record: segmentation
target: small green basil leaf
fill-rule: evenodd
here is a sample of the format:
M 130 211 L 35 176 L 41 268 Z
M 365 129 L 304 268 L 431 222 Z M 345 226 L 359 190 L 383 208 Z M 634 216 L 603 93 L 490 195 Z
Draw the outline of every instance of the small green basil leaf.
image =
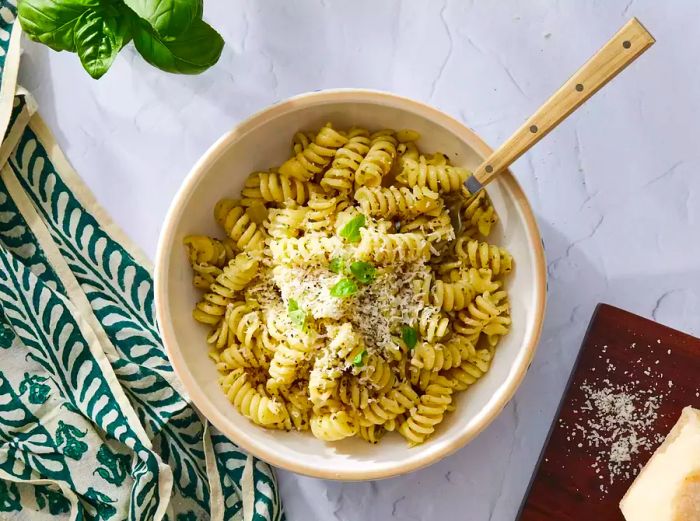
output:
M 343 227 L 339 233 L 340 236 L 346 239 L 350 242 L 354 243 L 360 241 L 361 237 L 360 233 L 360 229 L 365 226 L 366 220 L 365 216 L 363 214 L 359 214 L 353 218 Z
M 297 301 L 293 299 L 289 299 L 287 308 L 290 319 L 293 324 L 299 329 L 304 330 L 306 325 L 306 312 L 302 309 L 300 307 Z
M 185 32 L 195 20 L 201 19 L 202 7 L 202 0 L 124 0 L 125 4 L 141 18 L 147 21 L 156 32 L 162 37 L 177 37 Z
M 303 310 L 299 309 L 297 310 L 291 311 L 288 313 L 291 321 L 298 329 L 304 329 L 306 322 L 306 314 Z
M 361 282 L 365 284 L 369 284 L 375 280 L 376 276 L 376 270 L 373 264 L 366 262 L 356 261 L 358 262 L 353 262 L 350 266 L 350 271 L 355 278 Z
M 417 332 L 414 328 L 407 326 L 402 326 L 402 339 L 407 346 L 411 351 L 416 345 L 418 340 L 418 336 Z
M 75 29 L 74 38 L 76 49 L 84 68 L 93 78 L 98 79 L 107 72 L 120 50 L 129 38 L 129 29 L 128 20 L 115 7 L 107 5 L 98 9 L 86 11 L 79 19 Z
M 344 267 L 344 261 L 341 257 L 336 257 L 330 261 L 329 268 L 330 271 L 334 273 L 340 273 L 343 271 Z
M 133 32 L 134 44 L 143 58 L 151 64 L 167 72 L 185 74 L 197 74 L 209 68 L 217 62 L 223 49 L 224 41 L 218 33 L 202 20 L 195 20 L 185 32 L 174 39 L 163 39 L 156 33 L 148 23 L 140 19 L 134 25 Z
M 21 0 L 18 4 L 18 16 L 24 33 L 31 39 L 42 43 L 57 51 L 68 51 L 75 52 L 74 33 L 79 19 L 89 10 L 100 8 L 100 0 Z
M 366 349 L 363 351 L 355 356 L 352 362 L 354 366 L 361 366 L 363 363 L 363 358 L 367 353 Z
M 355 294 L 358 290 L 356 283 L 352 280 L 347 278 L 343 278 L 334 285 L 330 290 L 331 296 L 339 298 L 345 298 Z

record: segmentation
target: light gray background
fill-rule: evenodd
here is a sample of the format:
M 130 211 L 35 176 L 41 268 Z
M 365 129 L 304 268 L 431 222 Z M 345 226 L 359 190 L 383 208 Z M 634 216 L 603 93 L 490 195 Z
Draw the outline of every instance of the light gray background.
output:
M 631 16 L 638 16 L 657 39 L 656 45 L 513 167 L 536 212 L 546 246 L 549 277 L 549 303 L 543 336 L 535 361 L 515 399 L 484 433 L 455 455 L 427 469 L 399 478 L 371 483 L 335 483 L 279 472 L 284 500 L 290 520 L 452 519 L 510 521 L 517 511 L 595 303 L 608 302 L 700 336 L 700 37 L 697 31 L 700 3 L 691 0 L 509 1 L 377 1 L 205 0 L 205 15 L 228 42 L 216 67 L 198 77 L 171 76 L 147 66 L 130 46 L 121 53 L 111 71 L 98 82 L 87 77 L 74 54 L 55 53 L 25 40 L 20 82 L 36 95 L 41 111 L 67 156 L 120 226 L 151 256 L 168 205 L 190 167 L 215 139 L 245 117 L 279 99 L 310 90 L 335 87 L 366 87 L 397 92 L 433 104 L 462 120 L 493 146 L 501 142 Z

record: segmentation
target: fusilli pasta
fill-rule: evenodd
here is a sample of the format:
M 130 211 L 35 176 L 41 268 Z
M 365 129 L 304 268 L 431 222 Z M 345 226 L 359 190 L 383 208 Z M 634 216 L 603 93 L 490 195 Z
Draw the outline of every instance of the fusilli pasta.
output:
M 336 129 L 329 124 L 314 132 L 298 131 L 291 140 L 292 157 L 278 168 L 251 173 L 238 199 L 226 197 L 216 204 L 213 215 L 223 230 L 223 237 L 192 235 L 183 238 L 195 286 L 204 291 L 193 312 L 195 320 L 211 328 L 207 338 L 210 356 L 220 374 L 219 383 L 229 400 L 246 417 L 265 428 L 305 431 L 328 443 L 355 436 L 374 444 L 388 433 L 396 432 L 413 445 L 427 441 L 447 413 L 455 408 L 454 393 L 469 388 L 488 371 L 500 338 L 509 332 L 511 321 L 505 277 L 513 268 L 513 257 L 503 248 L 487 241 L 498 221 L 494 206 L 484 190 L 470 197 L 462 187 L 469 174 L 442 153 L 422 154 L 416 143 L 421 136 L 411 130 Z M 453 229 L 445 196 L 461 198 L 463 230 Z

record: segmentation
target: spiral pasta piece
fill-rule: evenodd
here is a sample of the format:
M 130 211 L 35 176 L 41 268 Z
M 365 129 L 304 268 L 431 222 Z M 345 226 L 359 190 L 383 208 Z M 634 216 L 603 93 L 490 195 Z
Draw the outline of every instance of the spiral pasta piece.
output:
M 387 234 L 368 229 L 362 229 L 360 242 L 356 250 L 357 259 L 366 261 L 370 260 L 379 263 L 408 262 L 427 259 L 430 254 L 427 241 L 419 234 L 411 233 L 405 233 Z
M 307 211 L 305 215 L 305 220 L 303 224 L 305 230 L 311 232 L 317 232 L 332 228 L 337 213 L 347 206 L 347 201 L 341 197 L 329 197 L 318 194 L 313 194 L 307 205 Z
M 338 410 L 319 415 L 312 416 L 310 422 L 311 430 L 315 437 L 325 441 L 337 441 L 355 435 L 358 430 L 357 424 L 350 414 L 343 410 Z
M 355 193 L 355 199 L 360 205 L 364 214 L 374 217 L 380 217 L 384 219 L 391 219 L 395 217 L 410 218 L 423 214 L 439 212 L 443 205 L 442 201 L 439 195 L 427 188 L 416 187 L 411 188 L 392 186 L 388 187 L 374 186 L 361 186 Z
M 460 365 L 462 361 L 462 348 L 455 343 L 442 344 L 438 343 L 420 342 L 413 351 L 413 356 L 411 360 L 411 364 L 420 369 L 424 369 L 430 371 L 439 371 L 449 369 Z
M 208 344 L 218 349 L 222 349 L 236 342 L 242 342 L 246 339 L 252 339 L 257 331 L 262 327 L 259 317 L 255 321 L 252 317 L 243 322 L 243 317 L 248 314 L 255 311 L 253 306 L 242 301 L 236 302 L 229 302 L 226 307 L 224 317 L 212 331 L 207 339 Z M 247 344 L 252 343 L 251 340 L 247 340 Z M 240 337 L 238 334 L 240 330 Z
M 307 343 L 300 341 L 290 340 L 279 345 L 270 363 L 269 372 L 270 377 L 266 384 L 268 391 L 272 392 L 283 386 L 288 386 L 292 384 L 305 363 L 309 358 L 311 353 L 316 347 L 311 342 Z
M 411 220 L 401 222 L 401 232 L 420 232 L 431 244 L 438 243 L 444 243 L 451 241 L 455 238 L 455 233 L 451 221 L 449 211 L 443 210 L 437 216 L 421 215 Z
M 463 281 L 458 281 L 453 283 L 440 280 L 434 280 L 432 284 L 431 293 L 431 304 L 446 311 L 455 311 L 463 309 L 468 306 L 475 296 L 475 291 L 472 286 Z
M 217 370 L 223 373 L 227 373 L 238 368 L 261 368 L 266 370 L 269 366 L 269 361 L 258 344 L 247 345 L 241 344 L 233 343 L 224 349 L 218 352 L 217 366 Z
M 352 129 L 348 134 L 348 142 L 342 147 L 338 149 L 330 168 L 325 172 L 320 182 L 321 187 L 328 191 L 336 191 L 342 194 L 347 194 L 353 190 L 355 173 L 370 149 L 370 143 L 369 132 L 363 129 Z
M 349 375 L 344 375 L 340 380 L 338 391 L 339 400 L 344 404 L 354 409 L 361 409 L 366 408 L 370 398 L 370 393 L 368 387 L 360 382 L 357 376 Z
M 193 282 L 194 287 L 206 291 L 213 284 L 215 280 L 222 272 L 221 268 L 205 263 L 201 264 L 197 263 L 192 265 L 193 273 L 194 271 Z
M 256 390 L 249 380 L 249 375 L 242 369 L 237 369 L 222 378 L 220 383 L 229 400 L 234 404 L 243 415 L 255 423 L 265 426 L 269 426 L 283 422 L 287 417 L 287 410 L 283 405 Z
M 370 402 L 364 407 L 358 421 L 361 426 L 367 426 L 384 424 L 395 419 L 416 405 L 419 400 L 419 396 L 409 383 L 402 382 L 385 394 Z
M 469 175 L 469 173 L 466 169 L 445 164 L 430 164 L 423 155 L 417 161 L 409 158 L 404 158 L 402 165 L 402 170 L 397 177 L 397 182 L 411 187 L 415 186 L 422 187 L 426 187 L 435 192 L 444 193 L 459 191 Z
M 234 242 L 236 246 L 239 250 L 252 251 L 260 251 L 264 247 L 265 235 L 263 227 L 259 224 L 255 222 L 249 211 L 248 211 L 236 201 L 231 199 L 222 199 L 215 206 L 214 214 L 216 221 L 220 224 L 227 234 Z
M 281 389 L 280 394 L 282 395 L 289 419 L 289 424 L 284 426 L 289 431 L 292 427 L 298 431 L 306 431 L 310 429 L 310 420 L 312 409 L 312 405 L 306 394 L 306 386 L 309 382 L 304 381 L 295 383 L 293 387 L 288 389 Z
M 418 318 L 418 330 L 422 339 L 428 342 L 438 341 L 444 338 L 450 331 L 450 322 L 448 318 L 435 307 L 424 307 L 420 312 Z
M 361 368 L 360 372 L 362 380 L 381 393 L 386 391 L 392 387 L 395 381 L 395 377 L 388 362 L 378 355 L 371 354 L 366 356 L 364 364 Z
M 268 214 L 268 219 L 263 223 L 268 235 L 275 239 L 290 237 L 298 237 L 302 231 L 308 209 L 305 207 L 298 207 L 294 204 L 290 204 L 280 209 L 271 209 Z
M 442 421 L 445 413 L 452 400 L 452 393 L 453 389 L 447 379 L 442 378 L 427 386 L 425 393 L 421 395 L 419 403 L 415 409 L 400 426 L 398 430 L 407 440 L 410 445 L 422 443 L 435 431 L 435 426 Z
M 481 190 L 476 194 L 471 196 L 466 202 L 462 210 L 462 218 L 464 223 L 467 223 L 476 228 L 482 236 L 487 237 L 490 235 L 492 227 L 495 225 L 498 219 L 493 205 L 485 190 Z
M 188 254 L 191 265 L 200 264 L 206 264 L 214 266 L 221 267 L 227 262 L 227 251 L 223 243 L 217 239 L 204 235 L 188 235 L 183 241 L 188 250 Z
M 250 206 L 256 203 L 275 203 L 280 204 L 289 201 L 293 201 L 300 205 L 306 204 L 311 194 L 319 189 L 317 185 L 274 172 L 255 172 L 249 176 L 241 193 L 242 198 L 241 203 L 244 206 Z
M 507 317 L 508 309 L 508 305 L 507 301 L 501 302 L 505 297 L 505 292 L 497 292 L 492 295 L 487 291 L 484 294 L 477 296 L 474 302 L 470 303 L 467 309 L 459 312 L 457 315 L 457 320 L 455 324 L 455 330 L 468 335 L 472 335 L 478 332 L 486 332 L 487 327 L 489 332 L 487 335 L 494 337 L 493 340 L 497 341 L 499 336 L 506 333 L 511 319 Z M 499 316 L 503 313 L 507 314 L 502 318 Z
M 193 311 L 193 317 L 200 323 L 212 325 L 217 324 L 226 311 L 226 307 L 235 297 L 236 292 L 244 288 L 257 273 L 258 264 L 257 260 L 246 253 L 241 253 L 235 259 L 231 260 L 228 266 L 219 274 L 210 288 L 209 293 L 205 294 Z
M 408 380 L 414 388 L 424 392 L 438 373 L 436 373 L 431 370 L 420 368 L 409 363 L 406 367 L 406 376 Z
M 258 258 L 246 252 L 239 254 L 229 262 L 227 266 L 222 269 L 222 273 L 217 277 L 211 287 L 211 291 L 231 299 L 236 293 L 246 287 L 258 272 L 259 263 Z
M 309 377 L 309 398 L 314 405 L 319 405 L 329 401 L 333 397 L 337 395 L 339 380 L 345 368 L 351 367 L 355 358 L 364 352 L 365 348 L 359 336 L 354 330 L 350 323 L 345 323 L 340 326 L 330 327 L 327 334 L 332 339 L 316 358 Z
M 322 405 L 328 402 L 337 392 L 339 383 L 339 379 L 342 374 L 341 367 L 329 367 L 322 358 L 317 357 L 310 373 L 308 389 L 310 401 L 315 405 Z
M 381 426 L 374 425 L 364 426 L 361 425 L 358 429 L 357 435 L 362 439 L 369 443 L 374 444 L 378 443 L 381 438 L 385 433 L 385 429 Z
M 463 238 L 459 238 L 456 243 L 455 247 L 455 251 L 457 255 L 463 262 L 465 266 L 490 269 L 495 276 L 509 273 L 512 269 L 512 256 L 504 248 L 475 240 L 470 240 Z
M 304 265 L 308 266 L 317 264 L 326 265 L 335 254 L 342 250 L 342 241 L 337 237 L 327 237 L 324 235 L 314 234 L 310 233 L 298 238 L 285 238 L 274 240 L 270 242 L 270 252 L 273 259 L 276 263 L 291 265 Z
M 455 391 L 463 391 L 478 381 L 489 369 L 492 358 L 492 353 L 487 349 L 477 350 L 475 355 L 467 360 L 463 361 L 459 367 L 453 368 L 444 372 L 444 376 Z
M 394 132 L 390 130 L 383 130 L 372 134 L 371 139 L 370 147 L 365 157 L 360 164 L 355 174 L 355 187 L 365 186 L 374 187 L 380 185 L 383 178 L 390 170 L 397 153 L 396 147 L 398 142 L 394 136 Z
M 316 133 L 312 132 L 304 132 L 300 131 L 295 133 L 292 140 L 292 157 L 293 157 L 300 153 L 310 145 L 315 139 Z
M 311 143 L 293 157 L 280 166 L 279 173 L 303 181 L 310 181 L 316 174 L 320 174 L 331 161 L 340 147 L 347 143 L 348 139 L 329 125 L 325 125 L 319 132 Z
M 468 283 L 477 293 L 491 292 L 492 293 L 498 290 L 502 284 L 501 282 L 492 280 L 493 274 L 490 269 L 483 268 L 479 269 L 475 268 L 462 268 L 461 261 L 457 261 L 458 269 L 449 269 L 451 266 L 447 266 L 448 270 L 444 275 L 446 280 L 452 282 L 456 282 L 460 281 Z

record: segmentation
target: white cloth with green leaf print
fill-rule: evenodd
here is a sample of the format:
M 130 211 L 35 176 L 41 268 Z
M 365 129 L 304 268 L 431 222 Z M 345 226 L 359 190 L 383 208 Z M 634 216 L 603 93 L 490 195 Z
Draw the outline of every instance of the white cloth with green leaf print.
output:
M 0 152 L 0 520 L 70 519 L 195 521 L 200 520 L 283 520 L 274 473 L 268 465 L 244 453 L 201 418 L 183 394 L 163 349 L 154 318 L 152 284 L 148 263 L 108 219 L 70 167 L 38 115 L 32 97 L 16 85 L 20 29 L 14 22 L 15 4 L 0 0 L 0 130 L 5 130 Z

